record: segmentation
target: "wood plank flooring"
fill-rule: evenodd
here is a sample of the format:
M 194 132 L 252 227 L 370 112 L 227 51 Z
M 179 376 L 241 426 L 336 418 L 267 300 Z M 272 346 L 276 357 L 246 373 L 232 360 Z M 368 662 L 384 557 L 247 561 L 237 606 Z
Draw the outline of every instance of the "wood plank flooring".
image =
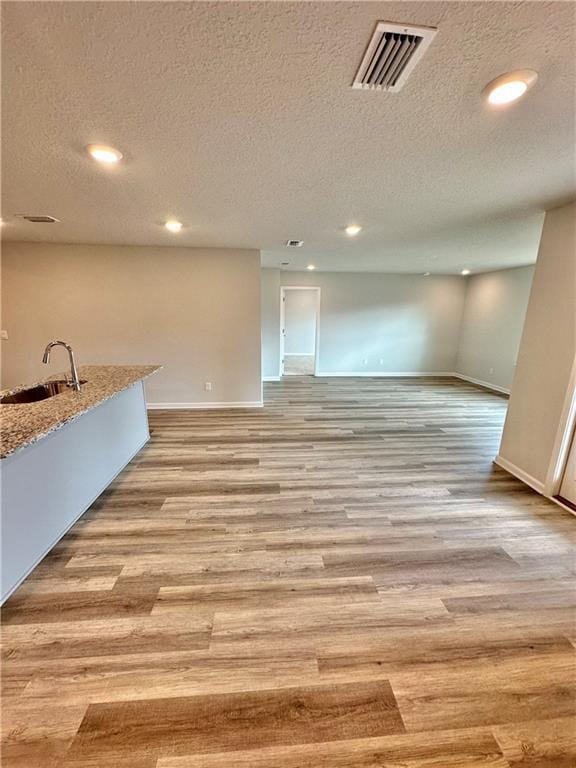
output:
M 576 767 L 575 558 L 576 519 L 494 466 L 506 405 L 505 398 L 452 379 L 323 379 L 293 377 L 266 386 L 264 409 L 150 413 L 152 441 L 13 595 L 3 610 L 3 767 L 10 768 L 572 768 Z

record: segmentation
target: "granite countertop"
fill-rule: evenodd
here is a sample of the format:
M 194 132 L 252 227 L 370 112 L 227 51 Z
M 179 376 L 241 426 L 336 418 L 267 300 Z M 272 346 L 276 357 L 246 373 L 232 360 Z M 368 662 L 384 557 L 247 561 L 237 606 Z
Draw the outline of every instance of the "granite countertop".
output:
M 79 393 L 72 389 L 41 401 L 23 404 L 0 404 L 0 425 L 1 435 L 0 458 L 4 458 L 33 443 L 78 417 L 137 382 L 160 370 L 161 366 L 154 365 L 142 366 L 80 366 L 79 371 L 79 378 L 86 381 Z M 0 392 L 0 396 L 15 393 L 24 389 L 28 389 L 44 382 L 36 382 Z M 69 378 L 69 372 L 52 376 L 42 381 Z

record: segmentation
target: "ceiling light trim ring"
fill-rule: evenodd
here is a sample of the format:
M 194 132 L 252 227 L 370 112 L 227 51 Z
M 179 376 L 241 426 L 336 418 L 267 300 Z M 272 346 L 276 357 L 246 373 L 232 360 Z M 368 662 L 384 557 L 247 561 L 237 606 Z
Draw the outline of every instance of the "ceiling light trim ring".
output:
M 123 157 L 123 153 L 111 146 L 99 144 L 88 144 L 86 150 L 91 157 L 98 162 L 107 165 L 113 165 L 119 162 Z
M 524 96 L 532 87 L 536 82 L 538 78 L 538 74 L 535 70 L 529 69 L 523 69 L 504 73 L 494 79 L 487 84 L 483 90 L 483 94 L 492 108 L 504 107 L 517 101 Z

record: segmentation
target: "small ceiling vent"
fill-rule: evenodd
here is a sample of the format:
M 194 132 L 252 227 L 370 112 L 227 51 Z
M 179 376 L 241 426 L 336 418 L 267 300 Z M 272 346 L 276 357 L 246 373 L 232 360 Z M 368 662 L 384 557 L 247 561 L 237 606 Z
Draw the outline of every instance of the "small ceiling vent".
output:
M 356 89 L 369 89 L 396 92 L 400 91 L 408 77 L 431 43 L 437 32 L 436 28 L 424 27 L 413 27 L 379 21 L 374 31 L 352 85 Z
M 301 247 L 303 246 L 303 242 L 304 241 L 300 240 L 291 239 L 286 241 L 286 247 Z
M 60 221 L 56 218 L 48 215 L 39 215 L 19 214 L 15 214 L 16 218 L 21 218 L 33 223 L 55 223 Z

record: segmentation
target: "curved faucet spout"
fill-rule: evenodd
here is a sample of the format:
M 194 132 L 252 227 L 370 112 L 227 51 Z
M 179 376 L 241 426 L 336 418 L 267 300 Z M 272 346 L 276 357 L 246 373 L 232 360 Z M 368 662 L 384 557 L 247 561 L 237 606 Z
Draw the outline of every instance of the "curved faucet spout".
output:
M 63 341 L 55 340 L 48 343 L 44 351 L 42 362 L 46 365 L 49 361 L 52 348 L 56 346 L 62 346 L 67 350 L 69 357 L 71 369 L 71 385 L 76 391 L 80 391 L 81 387 L 76 365 L 73 351 L 71 346 Z

